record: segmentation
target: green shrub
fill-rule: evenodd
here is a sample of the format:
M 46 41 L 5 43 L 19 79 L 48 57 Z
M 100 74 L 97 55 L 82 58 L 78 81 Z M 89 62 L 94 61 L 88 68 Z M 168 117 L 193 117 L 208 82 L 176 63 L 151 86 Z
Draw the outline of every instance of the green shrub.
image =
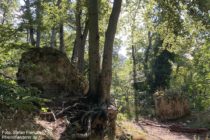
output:
M 6 80 L 0 77 L 0 106 L 7 107 L 15 109 L 25 110 L 27 111 L 31 111 L 35 109 L 37 109 L 37 104 L 41 105 L 39 106 L 45 105 L 43 104 L 49 100 L 38 97 L 40 96 L 40 92 L 38 89 L 34 88 L 24 88 L 17 85 L 15 81 L 11 80 Z

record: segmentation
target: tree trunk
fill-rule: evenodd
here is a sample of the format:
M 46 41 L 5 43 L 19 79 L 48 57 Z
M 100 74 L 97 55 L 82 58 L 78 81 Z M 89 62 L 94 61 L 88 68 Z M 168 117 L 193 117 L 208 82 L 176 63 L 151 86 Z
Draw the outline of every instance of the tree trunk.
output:
M 103 58 L 102 69 L 100 83 L 101 101 L 102 102 L 109 102 L 110 100 L 110 92 L 112 77 L 112 59 L 113 47 L 114 39 L 117 27 L 117 24 L 119 16 L 121 9 L 122 0 L 115 0 L 113 6 L 111 15 L 110 15 L 108 27 L 105 36 L 105 40 Z
M 136 54 L 136 48 L 134 44 L 134 27 L 136 15 L 135 15 L 133 19 L 132 27 L 130 28 L 132 28 L 131 31 L 131 41 L 132 47 L 131 45 L 132 49 L 132 53 L 133 69 L 133 82 L 134 94 L 134 98 L 135 114 L 135 121 L 137 122 L 139 120 L 138 117 L 138 99 L 137 84 L 137 69 Z
M 71 60 L 81 73 L 83 72 L 84 62 L 85 45 L 88 33 L 88 20 L 86 20 L 84 30 L 82 34 L 82 30 L 81 19 L 82 8 L 81 10 L 81 1 L 79 0 L 77 1 L 75 17 L 76 19 L 76 36 L 74 44 L 73 52 Z
M 41 2 L 42 1 L 38 0 L 36 4 L 36 17 L 37 25 L 36 40 L 36 47 L 40 47 L 41 35 L 41 21 L 42 23 L 41 19 L 42 21 L 41 8 Z
M 29 32 L 29 36 L 31 45 L 34 46 L 35 46 L 36 43 L 34 37 L 34 33 L 33 22 L 30 6 L 30 2 L 31 1 L 27 0 L 25 2 L 26 9 L 26 13 L 28 18 L 28 24 L 29 28 L 28 26 Z
M 30 27 L 29 29 L 30 39 L 31 45 L 35 46 L 34 32 L 34 31 L 33 27 Z M 31 26 L 31 25 L 30 24 L 30 26 Z
M 92 98 L 91 98 L 94 102 L 98 102 L 99 97 L 98 88 L 99 77 L 100 67 L 99 47 L 99 37 L 98 20 L 98 0 L 88 0 L 88 5 L 89 23 L 89 94 L 90 94 Z
M 139 119 L 138 114 L 139 116 L 138 99 L 137 83 L 137 66 L 136 53 L 136 49 L 134 39 L 134 34 L 135 28 L 136 16 L 137 10 L 138 10 L 140 5 L 140 1 L 138 1 L 137 4 L 134 14 L 132 18 L 131 31 L 131 43 L 132 53 L 133 69 L 133 80 L 134 94 L 134 98 L 135 114 L 135 121 L 137 122 Z
M 54 26 L 51 30 L 51 35 L 50 42 L 50 46 L 51 48 L 55 48 L 55 44 L 56 34 L 56 30 Z
M 133 83 L 134 91 L 134 95 L 135 101 L 134 99 L 135 109 L 135 117 L 136 123 L 139 119 L 138 118 L 138 99 L 137 84 L 136 86 L 137 82 L 137 65 L 136 58 L 135 53 L 136 55 L 136 49 L 134 45 L 132 45 L 132 52 L 133 66 Z
M 2 16 L 3 15 L 1 24 L 4 25 L 6 16 L 6 12 L 4 10 L 3 12 Z
M 40 29 L 37 29 L 37 33 L 36 36 L 37 34 L 36 43 L 36 47 L 38 47 L 39 49 L 40 45 L 41 36 L 41 32 Z
M 59 33 L 60 37 L 59 35 L 60 41 L 60 51 L 64 53 L 65 53 L 64 39 L 64 34 L 63 23 L 60 23 L 59 28 Z
M 150 31 L 148 33 L 148 46 L 145 52 L 145 57 L 144 62 L 143 66 L 144 64 L 144 75 L 145 73 L 147 84 L 149 82 L 150 78 L 149 79 L 148 65 L 148 60 L 150 51 L 152 47 L 152 35 Z
M 74 44 L 73 52 L 71 60 L 75 65 L 77 68 L 78 58 L 78 52 L 81 45 L 81 39 L 82 35 L 81 26 L 81 19 L 80 21 L 81 17 L 81 13 L 82 13 L 80 6 L 81 6 L 81 1 L 79 0 L 77 0 L 76 9 L 75 15 L 76 23 L 76 36 Z
M 60 40 L 59 44 L 60 42 L 59 50 L 64 53 L 66 52 L 65 48 L 64 39 L 64 28 L 63 21 L 62 18 L 59 24 L 59 42 Z M 58 0 L 57 3 L 58 8 L 61 9 L 62 8 L 61 5 L 62 0 Z
M 88 19 L 85 24 L 85 26 L 81 40 L 81 46 L 79 50 L 78 51 L 78 65 L 77 66 L 79 70 L 79 72 L 83 73 L 84 69 L 84 61 L 85 47 L 87 37 L 88 33 Z
M 27 34 L 26 39 L 27 43 L 30 43 L 29 36 L 29 30 L 27 28 L 26 32 L 26 36 Z

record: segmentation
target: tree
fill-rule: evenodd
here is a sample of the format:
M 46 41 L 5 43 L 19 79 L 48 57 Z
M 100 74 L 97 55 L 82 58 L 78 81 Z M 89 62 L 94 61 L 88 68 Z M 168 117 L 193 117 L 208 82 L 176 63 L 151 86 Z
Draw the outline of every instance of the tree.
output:
M 12 24 L 12 22 L 14 19 L 13 11 L 14 13 L 17 9 L 18 3 L 17 5 L 17 0 L 1 0 L 0 3 L 0 14 L 1 12 L 0 21 L 1 25 L 8 24 Z
M 175 55 L 167 50 L 163 50 L 160 54 L 161 55 L 158 55 L 156 59 L 153 67 L 154 75 L 155 76 L 154 79 L 153 91 L 155 91 L 159 89 L 165 89 L 169 88 L 170 84 L 171 75 L 172 71 L 172 64 L 169 62 L 172 61 L 173 63 L 175 56 Z
M 85 26 L 83 32 L 83 33 L 80 39 L 81 39 L 81 45 L 79 49 L 78 50 L 78 62 L 77 67 L 81 73 L 84 71 L 84 60 L 85 46 L 88 33 L 88 19 L 85 24 Z
M 64 22 L 62 18 L 59 24 L 59 36 L 60 44 L 59 48 L 61 52 L 65 52 L 64 37 L 64 24 L 63 26 Z M 58 0 L 57 3 L 58 6 L 61 10 L 62 6 L 62 0 Z
M 35 2 L 36 6 L 36 21 L 37 25 L 36 34 L 36 47 L 40 48 L 38 47 L 40 47 L 41 35 L 41 29 L 42 25 L 41 27 L 42 23 L 42 7 L 41 0 L 38 0 Z
M 105 41 L 104 48 L 103 59 L 101 75 L 100 82 L 100 86 L 101 102 L 105 102 L 109 103 L 110 99 L 110 90 L 112 78 L 112 59 L 113 47 L 114 39 L 117 27 L 117 24 L 119 16 L 121 9 L 122 0 L 115 0 L 113 6 L 112 12 L 110 16 L 108 27 L 105 36 Z
M 25 4 L 23 11 L 24 11 L 23 18 L 24 20 L 25 18 L 27 23 L 26 24 L 27 34 L 29 34 L 29 41 L 33 47 L 34 46 L 35 46 L 36 43 L 34 37 L 34 21 L 31 10 L 31 4 L 29 0 L 24 0 Z
M 100 65 L 99 48 L 99 41 L 98 24 L 98 0 L 88 0 L 88 4 L 89 30 L 89 92 L 92 96 L 93 95 L 94 100 L 96 100 L 96 103 L 98 99 L 100 94 L 99 95 L 98 89 L 99 77 L 100 69 Z
M 100 74 L 100 68 L 99 47 L 99 39 L 98 18 L 98 1 L 96 0 L 89 0 L 88 2 L 89 24 L 89 88 L 90 86 L 89 93 L 91 98 L 90 99 L 95 103 L 100 105 L 104 104 L 108 106 L 110 102 L 110 90 L 112 78 L 112 59 L 113 47 L 114 39 L 117 27 L 117 24 L 121 8 L 122 0 L 115 0 L 113 6 L 112 11 L 110 16 L 107 30 L 105 35 L 104 52 L 103 56 L 102 69 Z M 113 133 L 115 133 L 115 120 L 110 122 L 110 124 L 112 128 L 112 134 L 110 134 L 110 139 L 113 139 Z M 100 139 L 103 139 L 104 135 L 103 134 L 104 132 L 103 127 L 105 126 L 101 126 L 99 129 L 102 129 L 102 133 L 98 130 L 100 132 L 96 132 Z
M 78 68 L 79 72 L 83 72 L 84 62 L 85 45 L 88 33 L 88 18 L 86 17 L 84 26 L 83 28 L 82 26 L 82 2 L 79 0 L 78 0 L 76 4 L 76 10 L 75 14 L 76 24 L 76 36 L 74 44 L 73 52 L 72 56 L 71 61 L 75 63 L 73 64 Z M 82 27 L 83 29 L 82 31 Z

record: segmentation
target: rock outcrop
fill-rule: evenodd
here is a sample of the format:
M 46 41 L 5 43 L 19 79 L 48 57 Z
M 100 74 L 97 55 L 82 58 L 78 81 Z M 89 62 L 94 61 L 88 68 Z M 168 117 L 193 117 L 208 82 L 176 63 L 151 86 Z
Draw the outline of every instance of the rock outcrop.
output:
M 18 84 L 24 87 L 36 87 L 42 91 L 43 91 L 42 97 L 43 95 L 43 97 L 52 99 L 61 97 L 62 98 L 66 96 L 70 96 L 78 94 L 86 94 L 88 90 L 88 83 L 87 81 L 77 70 L 70 62 L 67 56 L 63 53 L 55 49 L 49 48 L 45 47 L 47 48 L 33 48 L 26 52 L 22 54 L 22 58 L 21 58 L 18 70 L 17 76 L 17 80 Z
M 156 114 L 160 119 L 165 120 L 177 119 L 187 115 L 190 113 L 190 108 L 189 103 L 187 99 L 187 98 L 180 94 L 168 91 L 158 91 L 154 94 L 155 106 L 155 110 Z

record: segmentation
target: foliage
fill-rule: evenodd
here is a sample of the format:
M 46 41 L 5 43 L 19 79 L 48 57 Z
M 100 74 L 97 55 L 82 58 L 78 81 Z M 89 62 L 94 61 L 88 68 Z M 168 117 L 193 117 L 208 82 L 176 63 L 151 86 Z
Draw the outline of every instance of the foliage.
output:
M 136 50 L 135 54 L 137 62 L 137 86 L 140 103 L 144 109 L 148 107 L 152 101 L 152 95 L 157 88 L 181 90 L 190 100 L 193 108 L 201 110 L 210 107 L 210 78 L 209 27 L 210 18 L 209 11 L 210 4 L 209 0 L 146 0 L 142 1 L 136 0 L 127 0 L 123 2 L 122 12 L 114 45 L 113 60 L 112 96 L 116 99 L 117 104 L 121 113 L 127 114 L 128 118 L 132 116 L 134 101 L 134 94 L 133 85 L 131 48 L 134 44 Z M 0 73 L 9 78 L 15 79 L 18 61 L 23 51 L 34 46 L 30 46 L 29 30 L 32 26 L 34 33 L 34 37 L 36 41 L 36 31 L 37 27 L 40 22 L 36 19 L 36 5 L 39 0 L 30 0 L 27 6 L 25 0 L 23 5 L 18 5 L 19 0 L 0 0 L 0 7 Z M 40 0 L 41 4 L 41 47 L 49 46 L 51 37 L 52 27 L 56 30 L 55 48 L 58 48 L 59 40 L 59 29 L 58 27 L 60 22 L 64 22 L 64 28 L 65 44 L 68 56 L 72 55 L 73 46 L 76 33 L 75 15 L 76 9 L 76 1 L 62 0 L 60 6 L 57 5 L 57 0 Z M 23 105 L 30 104 L 29 100 L 35 100 L 36 94 L 29 97 L 25 97 L 34 93 L 35 91 L 31 89 L 24 89 L 18 86 L 13 82 L 1 78 L 0 87 L 2 96 L 5 91 L 4 98 L 9 100 L 10 96 L 12 102 L 6 103 L 14 107 L 20 104 L 14 104 L 14 99 L 22 97 L 17 102 Z M 104 40 L 104 35 L 111 11 L 112 1 L 99 0 L 99 25 L 100 55 L 102 56 Z M 81 21 L 82 27 L 87 19 L 87 1 L 81 0 Z M 88 73 L 88 53 L 86 48 L 85 55 L 86 69 Z M 121 48 L 126 48 L 127 55 L 123 56 L 119 55 Z M 149 32 L 151 33 L 151 38 L 147 37 Z M 146 54 L 149 58 L 145 63 Z M 13 89 L 11 93 L 9 89 Z
M 210 105 L 210 66 L 210 62 L 207 60 L 210 60 L 209 42 L 206 43 L 206 44 L 199 49 L 194 51 L 196 52 L 195 53 L 193 63 L 192 75 L 191 75 L 192 77 L 187 89 L 188 92 L 191 93 L 191 98 L 194 103 L 194 107 L 196 107 L 200 109 L 204 109 L 209 107 Z
M 0 78 L 0 102 L 1 106 L 4 106 L 9 108 L 22 110 L 31 111 L 35 109 L 39 109 L 37 105 L 42 105 L 48 100 L 39 97 L 40 91 L 39 91 L 35 88 L 23 88 L 19 86 L 15 83 L 15 81 L 10 80 L 6 80 L 1 77 Z
M 174 54 L 168 51 L 168 50 L 164 50 L 159 54 L 161 55 L 158 55 L 156 59 L 153 67 L 154 75 L 154 83 L 152 88 L 154 92 L 155 91 L 158 89 L 164 89 L 169 88 L 171 74 L 172 72 L 172 65 L 170 61 L 174 62 Z

